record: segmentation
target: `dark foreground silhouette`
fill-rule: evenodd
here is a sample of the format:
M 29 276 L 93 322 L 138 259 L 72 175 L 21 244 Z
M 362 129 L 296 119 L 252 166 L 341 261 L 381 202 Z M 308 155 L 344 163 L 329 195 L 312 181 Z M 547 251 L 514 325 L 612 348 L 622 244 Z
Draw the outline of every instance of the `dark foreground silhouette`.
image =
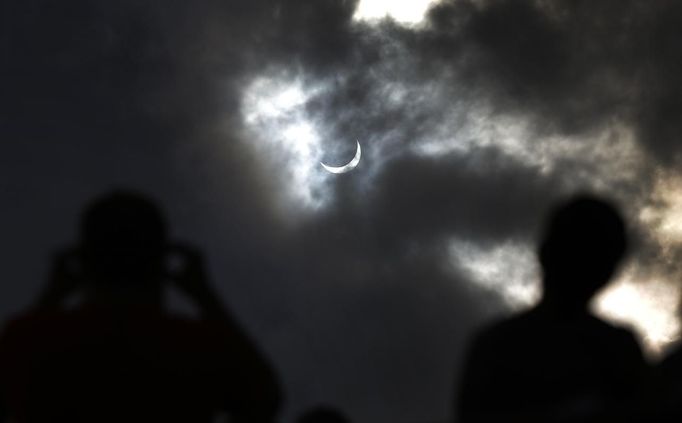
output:
M 588 303 L 595 293 L 609 281 L 626 250 L 626 235 L 624 222 L 616 210 L 606 202 L 587 196 L 580 196 L 559 207 L 551 217 L 539 250 L 539 257 L 543 272 L 544 299 L 534 309 L 496 325 L 478 335 L 469 353 L 460 387 L 459 418 L 466 422 L 575 422 L 628 421 L 638 415 L 636 403 L 645 368 L 639 347 L 630 333 L 602 322 L 588 313 Z
M 41 296 L 35 309 L 10 321 L 0 339 L 0 386 L 2 399 L 15 422 L 208 422 L 225 413 L 236 421 L 268 422 L 273 419 L 280 402 L 279 389 L 273 371 L 253 344 L 228 315 L 209 287 L 200 255 L 190 247 L 170 244 L 163 218 L 155 205 L 143 197 L 129 192 L 116 192 L 94 202 L 86 211 L 82 221 L 80 245 L 57 255 L 49 284 Z M 201 315 L 197 320 L 175 316 L 164 310 L 163 296 L 168 284 L 180 291 L 196 305 Z M 67 302 L 80 295 L 80 304 L 68 308 Z

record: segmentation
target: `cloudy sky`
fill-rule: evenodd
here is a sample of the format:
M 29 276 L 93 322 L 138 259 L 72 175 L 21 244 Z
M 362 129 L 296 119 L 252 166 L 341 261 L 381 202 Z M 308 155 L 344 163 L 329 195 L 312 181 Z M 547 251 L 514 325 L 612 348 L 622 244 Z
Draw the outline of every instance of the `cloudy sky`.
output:
M 115 187 L 131 187 L 153 195 L 167 211 L 176 238 L 191 241 L 206 251 L 215 287 L 274 362 L 287 392 L 284 421 L 319 402 L 337 405 L 356 421 L 441 422 L 451 414 L 453 393 L 468 338 L 482 324 L 532 305 L 540 296 L 534 246 L 544 214 L 554 202 L 574 192 L 588 190 L 607 195 L 621 205 L 633 232 L 634 249 L 616 281 L 593 302 L 596 314 L 633 328 L 651 359 L 661 356 L 677 338 L 678 281 L 682 273 L 682 172 L 680 168 L 682 121 L 682 4 L 671 0 L 433 0 L 312 0 L 90 1 L 6 0 L 0 3 L 0 255 L 0 318 L 22 310 L 44 282 L 51 252 L 73 241 L 80 208 L 92 197 Z M 344 175 L 329 174 L 319 164 L 342 165 L 353 157 L 357 140 L 364 153 L 358 168 Z M 191 311 L 176 297 L 175 306 Z

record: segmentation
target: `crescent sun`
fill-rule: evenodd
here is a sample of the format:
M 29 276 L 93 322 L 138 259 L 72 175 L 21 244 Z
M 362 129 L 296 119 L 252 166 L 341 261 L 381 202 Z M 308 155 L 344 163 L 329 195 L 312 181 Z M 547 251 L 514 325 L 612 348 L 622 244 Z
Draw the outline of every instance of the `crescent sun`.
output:
M 324 169 L 331 173 L 337 174 L 341 174 L 346 173 L 354 169 L 359 164 L 361 157 L 361 147 L 359 141 L 356 140 L 357 146 L 356 153 L 353 159 L 346 165 L 337 167 L 329 166 L 320 161 L 320 163 Z

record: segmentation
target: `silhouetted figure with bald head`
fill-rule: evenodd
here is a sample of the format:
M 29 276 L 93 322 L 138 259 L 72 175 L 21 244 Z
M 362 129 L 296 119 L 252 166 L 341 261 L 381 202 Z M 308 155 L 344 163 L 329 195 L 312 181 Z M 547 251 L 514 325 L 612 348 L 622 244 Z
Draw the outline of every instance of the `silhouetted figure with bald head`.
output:
M 477 336 L 470 351 L 460 386 L 459 417 L 463 422 L 550 422 L 625 421 L 634 415 L 633 405 L 645 367 L 639 347 L 630 333 L 607 324 L 589 314 L 588 305 L 594 294 L 610 280 L 626 251 L 627 242 L 625 224 L 617 210 L 607 202 L 588 196 L 579 196 L 559 206 L 550 217 L 539 250 L 544 293 L 541 302 L 534 309 L 495 325 Z
M 226 413 L 235 421 L 268 422 L 273 419 L 280 402 L 277 380 L 268 363 L 223 307 L 210 288 L 201 256 L 194 248 L 170 242 L 165 222 L 159 208 L 140 194 L 119 191 L 102 197 L 88 207 L 82 219 L 79 245 L 57 255 L 50 280 L 35 309 L 11 321 L 0 339 L 0 392 L 11 416 L 17 422 L 210 422 Z M 197 306 L 199 317 L 194 319 L 177 316 L 166 310 L 163 299 L 168 286 L 178 290 Z

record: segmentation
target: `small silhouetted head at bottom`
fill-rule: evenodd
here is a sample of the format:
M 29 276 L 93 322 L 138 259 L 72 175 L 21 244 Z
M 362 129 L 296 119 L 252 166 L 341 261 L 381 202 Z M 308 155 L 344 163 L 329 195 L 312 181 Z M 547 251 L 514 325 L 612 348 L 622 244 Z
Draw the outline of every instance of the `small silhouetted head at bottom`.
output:
M 618 211 L 611 203 L 590 195 L 579 195 L 558 206 L 548 221 L 539 252 L 544 278 L 545 299 L 551 299 L 568 306 L 584 306 L 595 293 L 609 281 L 626 252 L 627 246 L 627 239 L 625 222 Z
M 314 408 L 307 411 L 299 417 L 297 423 L 348 423 L 349 421 L 347 417 L 340 411 L 332 407 L 326 406 L 320 406 L 315 408 Z

